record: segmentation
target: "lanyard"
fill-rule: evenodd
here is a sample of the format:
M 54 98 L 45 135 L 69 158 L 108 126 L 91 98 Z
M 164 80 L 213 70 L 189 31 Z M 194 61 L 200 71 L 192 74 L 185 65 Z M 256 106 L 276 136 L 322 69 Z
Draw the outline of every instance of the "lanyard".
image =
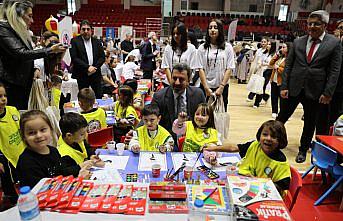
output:
M 209 46 L 207 50 L 207 65 L 209 68 L 210 69 L 209 55 L 209 51 L 211 46 Z M 216 53 L 214 64 L 214 68 L 215 70 L 218 55 L 219 51 L 218 53 L 218 48 L 217 48 L 216 52 L 215 55 Z
M 179 64 L 181 62 L 181 58 L 183 53 L 182 51 L 180 55 L 176 55 L 179 57 Z M 172 58 L 172 68 L 173 66 L 173 60 L 175 51 L 173 49 Z

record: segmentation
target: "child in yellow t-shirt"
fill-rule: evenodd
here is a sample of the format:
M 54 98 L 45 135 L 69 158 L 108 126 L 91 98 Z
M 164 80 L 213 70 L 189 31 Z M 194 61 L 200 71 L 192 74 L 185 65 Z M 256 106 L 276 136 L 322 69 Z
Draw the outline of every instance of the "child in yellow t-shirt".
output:
M 181 112 L 176 120 L 174 121 L 172 129 L 175 134 L 179 136 L 185 135 L 185 140 L 183 144 L 182 151 L 187 152 L 197 152 L 201 151 L 204 146 L 221 145 L 220 138 L 219 140 L 220 135 L 215 128 L 214 121 L 213 109 L 207 103 L 203 103 L 198 105 L 196 112 L 192 121 L 186 121 L 187 117 L 185 112 Z M 216 164 L 216 159 L 221 154 L 214 152 L 204 151 L 204 159 L 212 164 Z
M 148 105 L 143 108 L 142 113 L 142 117 L 144 125 L 138 128 L 133 134 L 133 136 L 129 144 L 129 149 L 137 154 L 140 151 L 159 151 L 163 153 L 167 151 L 173 151 L 174 142 L 173 138 L 167 130 L 158 124 L 161 118 L 161 116 L 158 107 L 153 105 Z
M 128 86 L 125 85 L 120 87 L 118 93 L 119 97 L 118 101 L 114 102 L 113 108 L 116 120 L 116 123 L 113 128 L 114 128 L 114 137 L 115 141 L 119 142 L 121 138 L 121 136 L 125 136 L 125 135 L 130 129 L 134 129 L 137 125 L 139 121 L 139 119 L 135 109 L 133 106 L 133 90 Z
M 66 95 L 65 97 L 61 90 L 62 83 L 62 79 L 58 76 L 57 75 L 53 75 L 51 78 L 52 87 L 51 90 L 51 105 L 54 106 L 60 110 L 60 114 L 63 115 L 64 113 L 63 107 L 65 103 L 70 102 L 71 97 L 71 93 L 67 93 L 67 97 Z
M 25 146 L 20 135 L 20 125 L 19 127 L 20 113 L 16 108 L 12 106 L 7 106 L 7 96 L 5 88 L 5 85 L 0 82 L 0 175 L 2 187 L 4 193 L 3 200 L 3 205 L 8 204 L 9 207 L 15 205 L 18 197 L 13 182 L 17 180 L 15 168 L 16 168 L 19 157 L 24 150 Z
M 236 145 L 228 144 L 221 146 L 210 146 L 205 148 L 205 150 L 227 152 L 238 152 L 242 158 L 242 160 L 239 166 L 239 174 L 249 176 L 268 178 L 272 179 L 272 180 L 281 194 L 283 194 L 283 191 L 289 189 L 291 175 L 290 166 L 286 157 L 282 151 L 288 144 L 286 130 L 282 122 L 270 120 L 263 123 L 256 134 L 256 141 L 248 142 L 244 144 L 240 144 Z
M 84 88 L 79 91 L 78 96 L 78 100 L 81 110 L 81 114 L 87 121 L 88 125 L 87 132 L 93 132 L 98 130 L 102 128 L 106 128 L 107 126 L 106 119 L 106 115 L 105 111 L 101 108 L 93 108 L 96 99 L 95 94 L 93 90 L 89 88 Z

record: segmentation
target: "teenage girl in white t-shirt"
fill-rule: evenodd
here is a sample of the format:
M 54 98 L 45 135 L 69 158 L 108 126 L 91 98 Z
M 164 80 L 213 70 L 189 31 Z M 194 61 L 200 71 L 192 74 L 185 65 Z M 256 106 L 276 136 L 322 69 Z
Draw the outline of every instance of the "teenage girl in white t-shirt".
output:
M 205 43 L 199 46 L 197 55 L 200 69 L 199 74 L 201 81 L 201 87 L 206 95 L 206 96 L 210 96 L 213 92 L 217 96 L 223 95 L 223 99 L 225 107 L 225 111 L 227 109 L 228 99 L 228 89 L 229 87 L 228 82 L 233 69 L 235 69 L 234 54 L 233 48 L 230 44 L 225 42 L 224 37 L 223 25 L 221 21 L 216 19 L 212 19 L 208 26 L 208 30 L 206 34 Z
M 194 70 L 194 69 L 198 68 L 196 58 L 196 50 L 195 46 L 187 42 L 187 31 L 185 25 L 182 23 L 177 23 L 172 29 L 172 38 L 171 45 L 167 45 L 165 48 L 162 60 L 162 64 L 161 66 L 165 71 L 168 81 L 171 82 L 171 73 L 173 66 L 178 63 L 183 63 L 187 64 L 190 68 Z

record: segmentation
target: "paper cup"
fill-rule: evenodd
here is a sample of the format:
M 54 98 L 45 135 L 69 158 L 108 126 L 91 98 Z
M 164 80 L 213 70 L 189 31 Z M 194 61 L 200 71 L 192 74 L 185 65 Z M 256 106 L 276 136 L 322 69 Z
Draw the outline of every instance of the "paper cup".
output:
M 186 166 L 184 169 L 183 174 L 184 172 L 184 178 L 185 180 L 189 180 L 192 179 L 193 168 L 189 166 Z
M 110 153 L 112 152 L 113 153 L 115 149 L 116 145 L 116 142 L 114 141 L 111 141 L 107 142 L 107 148 Z
M 160 172 L 161 168 L 160 164 L 153 164 L 152 167 L 152 177 L 156 178 L 160 177 Z
M 122 155 L 123 155 L 125 147 L 125 144 L 123 143 L 117 143 L 116 146 L 117 150 L 117 154 L 121 156 Z

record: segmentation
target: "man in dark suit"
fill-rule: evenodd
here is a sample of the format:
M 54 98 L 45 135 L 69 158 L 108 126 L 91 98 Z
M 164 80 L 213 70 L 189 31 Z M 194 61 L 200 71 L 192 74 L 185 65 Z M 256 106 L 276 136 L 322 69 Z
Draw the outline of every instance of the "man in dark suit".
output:
M 338 39 L 329 34 L 325 33 L 325 30 L 329 21 L 329 15 L 326 11 L 320 10 L 311 13 L 307 21 L 308 27 L 308 35 L 295 40 L 293 46 L 290 50 L 286 62 L 285 70 L 282 75 L 281 97 L 286 99 L 284 108 L 280 112 L 277 120 L 285 123 L 293 113 L 298 104 L 302 103 L 304 111 L 304 125 L 300 143 L 299 152 L 296 158 L 296 163 L 303 163 L 306 159 L 306 153 L 309 148 L 315 129 L 318 113 L 320 106 L 329 104 L 335 90 L 340 71 L 342 57 L 341 56 L 341 45 Z
M 80 36 L 76 37 L 71 40 L 71 47 L 70 51 L 72 63 L 72 77 L 77 79 L 79 90 L 86 88 L 91 87 L 95 93 L 97 99 L 102 97 L 102 92 L 101 83 L 102 79 L 101 72 L 101 67 L 105 60 L 105 56 L 103 48 L 100 41 L 92 36 L 92 32 L 90 24 L 87 20 L 83 20 L 80 25 Z
M 141 65 L 140 67 L 143 71 L 143 79 L 152 79 L 153 75 L 153 72 L 156 68 L 156 63 L 155 59 L 159 52 L 156 45 L 157 41 L 158 40 L 155 32 L 150 32 L 148 35 L 148 41 L 144 42 L 141 46 L 140 48 L 141 58 Z
M 186 112 L 189 119 L 193 119 L 198 105 L 205 102 L 205 97 L 201 89 L 196 87 L 188 86 L 191 78 L 191 71 L 187 64 L 175 64 L 173 68 L 172 75 L 171 85 L 155 93 L 152 100 L 152 104 L 158 105 L 160 112 L 162 114 L 160 124 L 172 134 L 174 138 L 176 137 L 172 130 L 172 125 L 174 121 L 177 117 L 180 112 Z

